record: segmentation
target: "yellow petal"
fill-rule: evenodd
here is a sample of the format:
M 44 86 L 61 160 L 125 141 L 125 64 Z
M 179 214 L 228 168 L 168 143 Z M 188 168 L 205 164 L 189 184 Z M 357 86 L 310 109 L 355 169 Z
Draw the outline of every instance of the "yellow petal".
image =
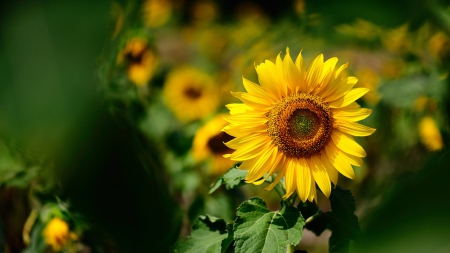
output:
M 325 195 L 325 196 L 329 197 L 331 190 L 330 178 L 329 177 L 327 171 L 322 162 L 319 156 L 316 155 L 311 157 L 311 167 L 314 178 L 317 184 L 321 190 Z
M 342 157 L 342 152 L 339 150 L 333 148 L 329 145 L 328 144 L 325 148 L 326 154 L 330 163 L 334 166 L 334 168 L 338 171 L 343 175 L 351 179 L 354 179 L 355 175 L 353 169 L 349 163 Z
M 300 50 L 300 52 L 296 59 L 295 64 L 298 69 L 300 72 L 300 81 L 296 86 L 296 88 L 295 93 L 299 92 L 303 92 L 306 93 L 308 88 L 305 79 L 306 81 L 306 66 L 304 62 L 304 60 Z
M 354 156 L 346 153 L 345 152 L 341 152 L 342 158 L 352 165 L 357 166 L 362 166 L 363 164 L 363 160 L 359 157 Z M 326 144 L 332 146 L 333 149 L 338 150 L 339 150 L 339 148 L 335 146 L 336 145 L 332 142 Z
M 358 80 L 357 78 L 353 77 L 349 77 L 343 79 L 336 84 L 335 85 L 333 91 L 327 96 L 323 95 L 324 99 L 325 102 L 329 102 L 334 101 L 339 99 L 349 92 L 357 82 Z
M 260 85 L 258 85 L 243 77 L 242 78 L 244 87 L 249 94 L 256 96 L 265 100 L 269 102 L 273 103 L 277 100 L 265 91 L 263 89 Z
M 294 161 L 292 165 L 297 172 L 296 177 L 297 185 L 297 189 L 299 196 L 300 199 L 304 202 L 308 199 L 310 191 L 311 179 L 311 170 L 305 158 L 301 158 L 297 159 L 291 159 Z
M 280 181 L 285 175 L 287 168 L 286 161 L 288 160 L 283 156 L 281 160 L 280 160 L 278 173 L 274 181 L 267 187 L 263 190 L 269 191 L 273 189 Z
M 355 141 L 354 141 L 352 137 L 338 130 L 334 130 L 333 132 L 332 130 L 331 136 L 332 140 L 337 147 L 344 152 L 358 157 L 365 157 L 366 153 L 362 147 Z
M 310 93 L 319 84 L 323 69 L 323 54 L 321 54 L 315 58 L 311 64 L 307 71 L 306 82 L 308 86 L 308 88 L 307 92 Z
M 271 140 L 267 138 L 265 139 L 260 140 L 260 141 L 256 140 L 253 142 L 249 142 L 239 147 L 236 151 L 232 153 L 230 159 L 234 161 L 243 161 L 254 158 L 254 157 L 259 156 L 261 152 L 267 148 L 267 146 L 271 144 Z
M 291 57 L 289 52 L 289 48 L 287 48 L 287 52 L 284 58 L 283 65 L 283 72 L 284 78 L 288 87 L 289 87 L 291 93 L 295 93 L 296 91 L 296 86 L 298 86 L 301 82 L 301 78 L 299 69 L 296 67 Z
M 322 75 L 321 75 L 319 84 L 312 92 L 314 95 L 319 94 L 322 90 L 327 88 L 330 84 L 331 80 L 333 80 L 334 76 L 334 69 L 336 64 L 339 58 L 333 57 L 324 62 Z
M 329 102 L 329 107 L 332 108 L 339 108 L 344 107 L 350 104 L 358 99 L 370 91 L 369 89 L 365 88 L 355 88 L 351 90 L 346 94 L 340 98 L 332 102 Z
M 267 173 L 269 172 L 271 164 L 268 162 L 273 154 L 274 145 L 270 146 L 264 151 L 261 154 L 257 159 L 257 160 L 253 166 L 248 172 L 248 173 L 246 177 L 246 182 L 251 183 L 261 178 Z
M 287 165 L 285 177 L 286 190 L 286 194 L 283 197 L 283 199 L 285 199 L 289 197 L 296 189 L 296 169 L 294 165 L 294 159 L 290 158 L 287 161 Z
M 250 107 L 243 103 L 233 103 L 231 104 L 227 104 L 226 106 L 230 111 L 230 113 L 231 115 L 244 113 L 248 111 L 252 111 L 255 110 L 251 107 Z
M 362 108 L 347 108 L 351 105 L 348 106 L 343 108 L 335 108 L 331 109 L 333 113 L 333 117 L 338 120 L 342 120 L 350 122 L 354 122 L 362 120 L 366 118 L 372 113 L 372 109 Z
M 368 136 L 372 134 L 376 131 L 376 129 L 365 126 L 358 123 L 342 121 L 337 121 L 338 129 L 343 132 L 354 136 Z
M 281 75 L 278 70 L 276 66 L 270 61 L 266 60 L 265 63 L 262 63 L 256 67 L 256 69 L 258 76 L 259 82 L 261 85 L 266 91 L 266 92 L 270 94 L 277 99 L 281 99 L 282 95 L 282 91 L 280 90 L 280 86 L 284 85 L 281 80 L 277 77 Z
M 323 165 L 327 171 L 327 172 L 332 183 L 336 186 L 338 181 L 338 172 L 335 168 L 331 163 L 328 158 L 325 152 L 322 152 L 321 155 L 321 160 Z
M 235 97 L 239 99 L 247 105 L 253 108 L 257 108 L 261 110 L 270 110 L 273 106 L 273 104 L 266 100 L 250 94 L 245 92 L 231 92 L 231 94 Z

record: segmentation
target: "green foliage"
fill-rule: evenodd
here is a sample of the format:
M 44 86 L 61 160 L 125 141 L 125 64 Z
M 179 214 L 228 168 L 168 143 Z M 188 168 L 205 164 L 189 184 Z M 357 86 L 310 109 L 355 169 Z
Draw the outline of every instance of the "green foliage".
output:
M 239 168 L 232 168 L 216 181 L 216 183 L 211 189 L 208 194 L 210 194 L 217 190 L 221 185 L 225 185 L 226 189 L 231 189 L 237 186 L 243 185 L 244 184 L 243 180 L 244 180 L 247 174 L 247 171 L 238 169 Z
M 229 239 L 229 235 L 227 232 L 227 225 L 224 220 L 211 216 L 208 215 L 204 216 L 200 216 L 198 220 L 194 223 L 191 235 L 186 238 L 182 238 L 177 241 L 172 250 L 174 253 L 178 252 L 189 253 L 202 253 L 206 252 L 213 253 L 219 253 L 224 252 L 227 247 L 231 243 L 232 239 Z M 225 248 L 222 250 L 222 243 Z
M 325 213 L 319 213 L 311 217 L 306 223 L 305 228 L 312 231 L 318 236 L 326 229 L 328 228 L 333 232 L 329 240 L 329 248 L 331 253 L 345 253 L 349 252 L 350 240 L 357 241 L 361 233 L 359 225 L 358 218 L 354 213 L 356 209 L 355 204 L 355 200 L 351 193 L 352 191 L 343 189 L 339 186 L 332 189 L 330 197 L 331 207 L 332 211 Z
M 237 210 L 237 218 L 234 227 L 235 253 L 244 252 L 286 252 L 286 247 L 290 245 L 294 246 L 298 244 L 302 237 L 302 231 L 304 223 L 304 219 L 300 213 L 296 208 L 286 205 L 282 202 L 281 210 L 272 212 L 268 209 L 264 201 L 258 197 L 254 197 L 249 200 L 242 203 Z

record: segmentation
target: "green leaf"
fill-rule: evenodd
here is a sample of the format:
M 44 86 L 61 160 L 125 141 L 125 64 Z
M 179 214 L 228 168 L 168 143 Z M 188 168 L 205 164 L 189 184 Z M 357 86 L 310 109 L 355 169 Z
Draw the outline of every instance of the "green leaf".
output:
M 210 194 L 217 190 L 221 185 L 225 185 L 226 189 L 231 189 L 237 186 L 243 185 L 244 184 L 243 180 L 244 180 L 247 174 L 247 170 L 241 170 L 236 168 L 232 168 L 221 177 L 217 180 L 216 184 L 212 187 L 208 194 Z
M 200 216 L 198 220 L 194 223 L 191 235 L 185 238 L 179 239 L 175 244 L 172 250 L 174 253 L 178 252 L 187 253 L 218 253 L 225 252 L 222 249 L 222 241 L 228 238 L 227 227 L 226 222 L 222 219 L 207 215 L 208 216 Z
M 233 224 L 227 224 L 228 237 L 222 241 L 221 245 L 222 251 L 221 249 L 221 253 L 230 252 L 235 252 L 233 251 L 227 251 L 227 250 L 230 246 L 234 240 L 234 237 Z
M 281 203 L 281 210 L 273 212 L 267 209 L 265 202 L 261 198 L 254 197 L 249 200 L 242 203 L 237 210 L 237 218 L 234 227 L 235 253 L 246 252 L 255 252 L 285 253 L 288 245 L 297 245 L 300 241 L 302 237 L 302 231 L 304 224 L 304 219 L 296 207 L 286 206 L 284 202 Z
M 340 186 L 336 186 L 332 191 L 330 196 L 330 200 L 332 212 L 327 214 L 327 216 L 330 221 L 330 229 L 333 231 L 329 241 L 330 253 L 344 253 L 348 252 L 350 240 L 357 240 L 361 233 L 358 218 L 354 213 L 356 209 L 355 202 L 350 190 L 343 190 Z

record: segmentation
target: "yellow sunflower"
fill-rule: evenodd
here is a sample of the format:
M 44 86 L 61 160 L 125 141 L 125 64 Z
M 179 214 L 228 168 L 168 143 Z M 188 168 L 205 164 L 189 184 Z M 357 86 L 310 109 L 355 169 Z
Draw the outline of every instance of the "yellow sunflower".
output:
M 149 46 L 145 38 L 140 38 L 136 37 L 131 39 L 130 39 L 124 48 L 119 54 L 117 58 L 117 64 L 122 63 L 125 59 L 127 66 L 127 73 L 128 77 L 134 84 L 138 86 L 142 86 L 146 85 L 153 76 L 158 65 L 159 61 L 157 57 L 153 51 Z
M 57 217 L 53 217 L 50 221 L 46 226 L 42 233 L 45 239 L 46 244 L 52 246 L 54 251 L 59 251 L 67 244 L 70 239 L 74 240 L 78 239 L 76 235 L 70 231 L 69 226 L 67 222 Z
M 296 189 L 302 201 L 317 199 L 315 183 L 328 198 L 331 191 L 331 182 L 337 184 L 338 172 L 349 178 L 354 179 L 353 165 L 360 166 L 364 163 L 361 158 L 367 156 L 364 150 L 351 136 L 367 136 L 373 133 L 375 129 L 356 123 L 372 114 L 370 109 L 361 108 L 355 101 L 370 90 L 366 88 L 353 88 L 357 81 L 356 77 L 345 77 L 341 75 L 347 64 L 335 68 L 338 58 L 334 57 L 324 62 L 323 54 L 316 57 L 307 69 L 300 52 L 294 64 L 288 49 L 283 61 L 279 54 L 275 63 L 267 60 L 256 67 L 260 85 L 243 78 L 243 83 L 247 92 L 231 92 L 244 103 L 226 105 L 231 114 L 225 118 L 230 123 L 223 130 L 236 138 L 226 143 L 235 152 L 224 155 L 234 161 L 241 161 L 240 169 L 248 170 L 246 182 L 260 185 L 268 177 L 278 172 L 274 181 L 265 189 L 270 191 L 284 176 L 286 191 L 284 198 L 289 197 Z
M 234 138 L 221 130 L 229 123 L 222 118 L 226 115 L 224 114 L 219 114 L 203 126 L 197 130 L 193 141 L 192 154 L 195 160 L 199 162 L 208 159 L 210 160 L 210 170 L 212 175 L 222 175 L 235 164 L 229 159 L 224 158 L 223 155 L 232 151 L 223 143 L 229 141 Z
M 192 67 L 181 67 L 181 68 L 173 70 L 168 76 L 163 89 L 163 97 L 167 106 L 175 115 L 179 119 L 184 122 L 188 122 L 194 120 L 203 118 L 214 112 L 218 105 L 219 101 L 219 90 L 212 77 L 201 71 Z

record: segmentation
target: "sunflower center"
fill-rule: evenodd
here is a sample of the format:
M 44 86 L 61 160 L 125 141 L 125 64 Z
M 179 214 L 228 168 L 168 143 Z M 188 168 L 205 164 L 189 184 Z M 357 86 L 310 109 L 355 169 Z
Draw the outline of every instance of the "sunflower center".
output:
M 269 112 L 268 131 L 269 135 L 278 147 L 280 151 L 284 152 L 287 156 L 299 158 L 312 156 L 320 152 L 328 142 L 333 128 L 333 117 L 327 103 L 323 102 L 321 98 L 313 95 L 300 93 L 286 97 Z
M 193 99 L 194 100 L 198 98 L 202 95 L 202 93 L 201 89 L 195 87 L 189 86 L 184 90 L 184 94 L 189 98 Z
M 209 148 L 213 154 L 224 154 L 228 152 L 232 152 L 234 150 L 232 150 L 225 145 L 224 142 L 227 142 L 233 139 L 233 137 L 224 132 L 220 132 L 220 133 L 212 137 L 208 140 L 207 144 Z

